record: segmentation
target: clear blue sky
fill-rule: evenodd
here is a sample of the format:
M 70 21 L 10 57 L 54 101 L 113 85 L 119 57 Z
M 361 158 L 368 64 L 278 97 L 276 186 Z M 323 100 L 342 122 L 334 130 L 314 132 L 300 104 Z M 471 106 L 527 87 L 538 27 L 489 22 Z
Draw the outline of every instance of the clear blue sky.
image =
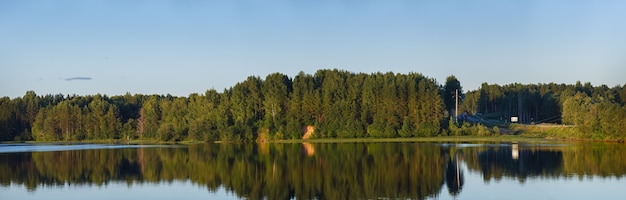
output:
M 605 84 L 610 87 L 626 83 L 626 1 L 619 0 L 585 1 L 570 0 L 504 1 L 499 0 L 479 1 L 405 1 L 327 0 L 257 1 L 235 0 L 214 1 L 108 0 L 57 0 L 51 1 L 31 0 L 0 0 L 0 96 L 17 97 L 32 89 L 38 94 L 95 94 L 120 95 L 126 93 L 187 95 L 191 93 L 203 93 L 212 87 L 220 91 L 252 75 L 263 77 L 275 71 L 294 77 L 300 70 L 311 74 L 322 68 L 335 68 L 358 72 L 418 72 L 436 79 L 442 84 L 450 74 L 457 76 L 465 90 L 476 90 L 482 82 L 503 84 L 514 83 L 546 83 L 551 82 L 573 84 L 578 80 L 596 85 Z M 92 78 L 88 80 L 65 80 L 73 77 Z

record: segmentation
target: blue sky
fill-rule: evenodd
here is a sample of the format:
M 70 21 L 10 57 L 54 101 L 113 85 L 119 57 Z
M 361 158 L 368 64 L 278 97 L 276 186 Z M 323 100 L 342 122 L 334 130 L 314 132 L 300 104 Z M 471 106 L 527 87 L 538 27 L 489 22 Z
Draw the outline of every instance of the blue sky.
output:
M 453 74 L 459 79 L 465 90 L 476 90 L 482 82 L 502 84 L 515 83 L 574 83 L 578 80 L 596 85 L 605 84 L 611 86 L 626 84 L 626 0 L 580 1 L 572 0 L 502 1 L 498 0 L 480 1 L 395 1 L 319 0 L 265 1 L 229 0 L 221 1 L 105 0 L 57 0 L 53 1 L 1 0 L 0 5 L 0 96 L 17 97 L 32 89 L 38 94 L 95 94 L 120 95 L 126 93 L 187 95 L 191 93 L 202 93 L 211 88 L 221 91 L 252 75 L 263 77 L 275 71 L 294 77 L 300 70 L 311 74 L 321 68 L 336 68 L 356 72 L 418 72 L 444 83 L 446 77 Z

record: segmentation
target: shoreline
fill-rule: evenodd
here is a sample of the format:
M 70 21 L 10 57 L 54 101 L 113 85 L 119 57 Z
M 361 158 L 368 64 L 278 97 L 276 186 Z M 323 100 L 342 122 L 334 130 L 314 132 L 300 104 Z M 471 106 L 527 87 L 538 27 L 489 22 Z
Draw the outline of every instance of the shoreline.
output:
M 51 144 L 62 145 L 85 144 L 109 144 L 132 145 L 184 145 L 207 144 L 252 143 L 257 143 L 261 144 L 266 143 L 328 143 L 390 143 L 421 142 L 466 143 L 493 143 L 508 142 L 515 143 L 519 142 L 534 143 L 567 142 L 590 142 L 613 143 L 625 143 L 624 141 L 614 140 L 580 139 L 582 138 L 562 138 L 551 136 L 541 137 L 518 135 L 503 135 L 501 136 L 446 136 L 403 138 L 328 138 L 306 139 L 269 140 L 264 142 L 252 141 L 194 141 L 190 140 L 176 141 L 135 140 L 123 141 L 125 140 L 96 140 L 74 141 L 23 141 L 19 142 L 11 141 L 2 141 L 0 144 Z

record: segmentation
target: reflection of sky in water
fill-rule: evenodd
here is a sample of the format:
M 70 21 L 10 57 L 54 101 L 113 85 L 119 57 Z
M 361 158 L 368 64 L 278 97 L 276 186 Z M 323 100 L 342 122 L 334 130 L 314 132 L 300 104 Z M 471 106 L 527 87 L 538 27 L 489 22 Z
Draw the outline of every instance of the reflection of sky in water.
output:
M 26 188 L 22 185 L 14 184 L 8 187 L 0 187 L 0 199 L 15 200 L 40 199 L 61 200 L 91 200 L 132 199 L 144 199 L 149 200 L 172 199 L 184 200 L 191 199 L 238 199 L 236 195 L 231 192 L 227 192 L 222 186 L 216 191 L 210 191 L 205 187 L 194 184 L 189 181 L 174 181 L 172 182 L 148 183 L 133 183 L 130 187 L 124 182 L 112 182 L 107 185 L 99 186 L 94 185 L 90 186 L 86 185 L 74 186 L 49 186 L 41 187 L 33 192 L 28 192 Z
M 547 176 L 550 165 L 540 165 L 542 175 L 533 175 L 532 170 L 527 168 L 523 179 L 507 173 L 521 173 L 517 170 L 510 171 L 510 165 L 521 166 L 519 162 L 510 160 L 512 144 L 461 144 L 460 147 L 501 147 L 496 151 L 481 151 L 476 154 L 466 154 L 465 156 L 475 155 L 474 159 L 480 160 L 480 154 L 485 153 L 490 154 L 489 158 L 494 158 L 506 164 L 498 166 L 502 173 L 495 177 L 489 176 L 487 180 L 482 171 L 468 168 L 471 162 L 464 159 L 461 153 L 456 156 L 445 155 L 446 159 L 458 158 L 458 166 L 463 178 L 461 188 L 456 195 L 453 195 L 445 184 L 436 196 L 429 199 L 622 199 L 626 194 L 624 187 L 624 177 L 618 178 L 613 176 L 603 177 L 592 175 L 575 176 L 557 173 L 557 176 Z M 220 199 L 239 199 L 235 193 L 226 191 L 221 185 L 217 190 L 209 191 L 206 186 L 195 184 L 188 180 L 183 179 L 169 182 L 163 181 L 155 183 L 151 182 L 134 182 L 129 184 L 123 181 L 112 181 L 101 186 L 85 184 L 78 184 L 55 186 L 49 186 L 39 185 L 36 190 L 27 190 L 24 185 L 12 183 L 8 186 L 0 186 L 0 200 L 9 199 L 60 199 L 64 200 L 81 199 Z M 122 148 L 157 147 L 186 147 L 184 146 L 158 145 L 97 145 L 92 144 L 76 145 L 34 145 L 12 144 L 0 144 L 0 152 L 47 151 Z M 527 154 L 525 158 L 551 160 L 545 151 L 535 151 L 533 155 Z M 519 144 L 527 147 L 550 146 L 567 146 L 567 144 Z M 492 162 L 489 166 L 497 165 Z M 459 147 L 452 144 L 445 145 Z
M 460 168 L 465 178 L 462 189 L 458 195 L 454 196 L 449 193 L 447 188 L 443 188 L 437 197 L 430 199 L 438 199 L 442 200 L 451 199 L 490 199 L 499 200 L 504 199 L 511 200 L 518 199 L 522 200 L 559 199 L 566 199 L 570 200 L 581 199 L 623 199 L 626 194 L 626 190 L 624 190 L 624 179 L 618 179 L 614 177 L 608 177 L 604 178 L 595 176 L 590 178 L 584 178 L 580 181 L 577 177 L 543 178 L 540 177 L 528 178 L 523 183 L 519 182 L 517 178 L 507 177 L 503 177 L 499 180 L 484 181 L 482 173 L 469 170 L 464 162 L 460 161 Z
M 579 179 L 575 178 L 544 179 L 540 178 L 530 178 L 521 184 L 517 179 L 504 177 L 499 180 L 484 181 L 481 173 L 468 170 L 464 162 L 460 162 L 460 169 L 464 172 L 465 182 L 461 191 L 457 196 L 452 196 L 444 186 L 438 196 L 430 199 L 531 199 L 535 200 L 544 199 L 622 199 L 626 194 L 623 181 L 613 177 L 607 178 L 596 177 Z M 93 185 L 67 186 L 50 186 L 40 187 L 35 191 L 28 192 L 23 185 L 12 184 L 8 187 L 0 187 L 0 199 L 44 199 L 81 200 L 88 199 L 92 200 L 107 199 L 227 199 L 240 199 L 234 194 L 221 187 L 216 191 L 209 191 L 205 187 L 194 184 L 189 181 L 174 181 L 172 182 L 148 183 L 134 183 L 130 186 L 123 182 L 112 182 L 107 185 L 99 186 Z
M 458 143 L 460 144 L 452 143 L 443 143 L 439 146 L 446 147 L 469 148 L 474 147 L 503 147 L 512 146 L 513 144 L 517 144 L 521 146 L 532 147 L 557 147 L 572 146 L 567 144 L 562 144 L 542 143 L 510 143 L 490 144 L 486 144 L 466 143 Z

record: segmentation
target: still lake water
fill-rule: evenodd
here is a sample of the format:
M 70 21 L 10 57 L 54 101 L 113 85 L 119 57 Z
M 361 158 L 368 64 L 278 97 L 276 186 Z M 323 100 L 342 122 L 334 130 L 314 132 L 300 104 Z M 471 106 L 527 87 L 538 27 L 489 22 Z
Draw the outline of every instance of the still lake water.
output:
M 244 199 L 622 199 L 626 197 L 626 145 L 607 143 L 497 143 L 485 144 L 465 143 L 461 144 L 445 143 L 291 143 L 287 144 L 219 144 L 156 146 L 148 145 L 28 145 L 0 144 L 0 199 L 64 199 Z

